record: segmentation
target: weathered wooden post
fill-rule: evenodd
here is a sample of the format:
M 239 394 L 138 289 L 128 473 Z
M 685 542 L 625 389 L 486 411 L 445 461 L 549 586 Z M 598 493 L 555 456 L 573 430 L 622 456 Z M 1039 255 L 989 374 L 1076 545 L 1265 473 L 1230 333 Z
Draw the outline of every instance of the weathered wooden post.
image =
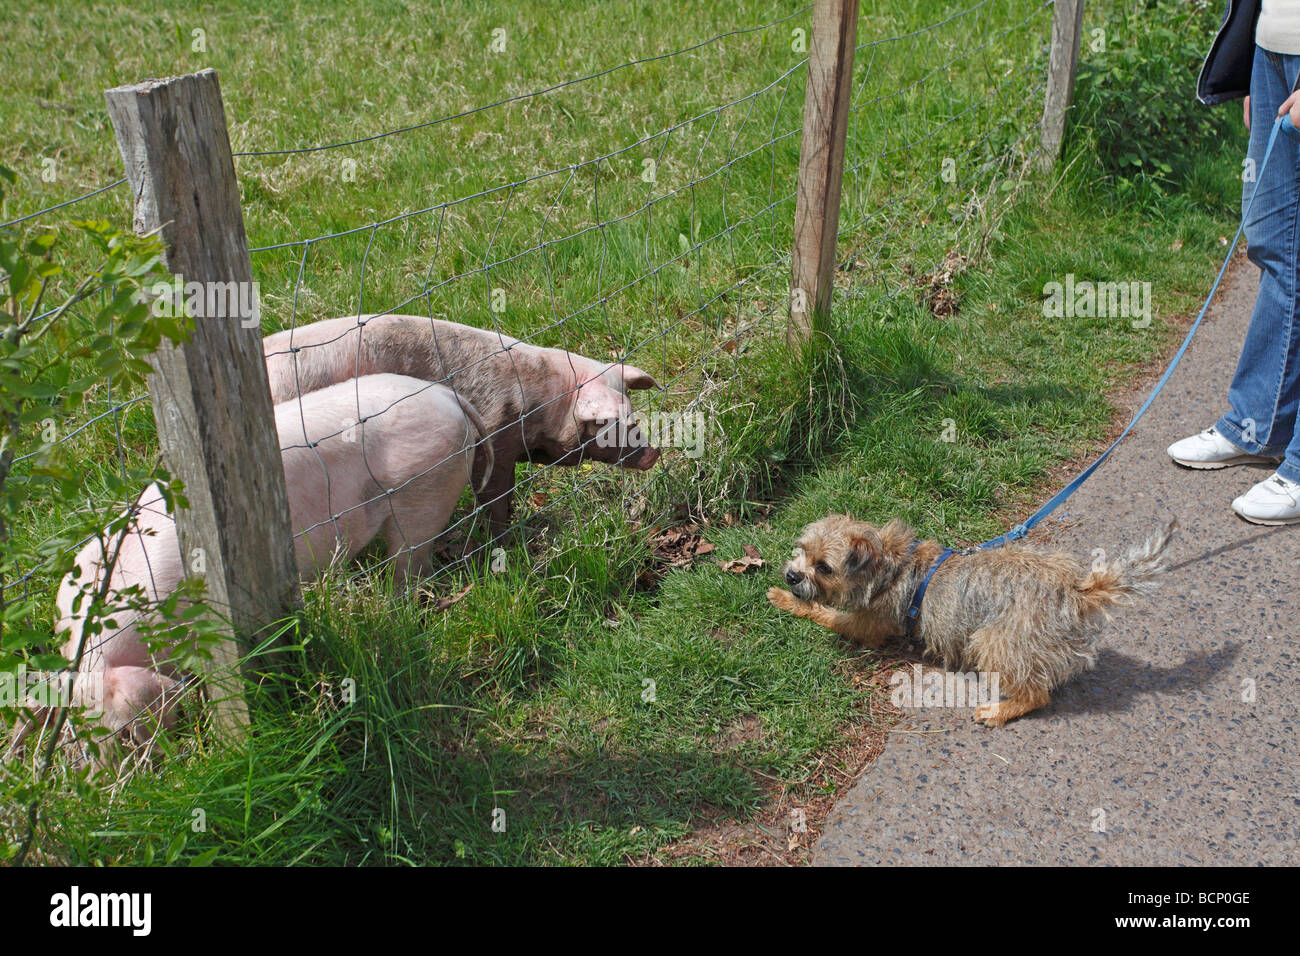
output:
M 237 732 L 249 719 L 236 669 L 252 637 L 296 606 L 299 596 L 285 484 L 261 344 L 260 321 L 238 189 L 217 74 L 211 71 L 118 87 L 105 94 L 134 200 L 134 228 L 139 234 L 160 230 L 167 270 L 201 293 L 189 341 L 175 348 L 166 342 L 153 358 L 149 386 L 163 459 L 173 475 L 183 480 L 190 506 L 175 515 L 185 568 L 204 579 L 209 603 L 228 617 L 232 634 L 214 650 L 211 680 L 219 725 Z
M 1059 156 L 1064 134 L 1067 112 L 1072 100 L 1081 39 L 1084 0 L 1055 0 L 1053 25 L 1042 127 L 1039 166 L 1042 171 L 1050 171 Z
M 858 0 L 816 0 L 813 15 L 796 203 L 788 337 L 793 341 L 805 340 L 829 312 L 836 261 L 836 249 L 853 66 L 858 22 Z

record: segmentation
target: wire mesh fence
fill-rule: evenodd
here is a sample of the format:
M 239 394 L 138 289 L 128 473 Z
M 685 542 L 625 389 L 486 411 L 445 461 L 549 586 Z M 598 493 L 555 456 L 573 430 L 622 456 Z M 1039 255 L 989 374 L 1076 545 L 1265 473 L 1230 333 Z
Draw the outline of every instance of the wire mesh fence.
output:
M 692 45 L 435 118 L 348 140 L 234 151 L 257 244 L 250 248 L 298 565 L 307 574 L 341 562 L 349 580 L 391 571 L 402 587 L 457 591 L 475 574 L 498 572 L 506 562 L 544 560 L 544 541 L 610 520 L 645 535 L 671 522 L 706 518 L 722 503 L 744 502 L 758 486 L 753 461 L 768 370 L 794 361 L 785 335 L 808 51 L 807 6 L 766 24 L 729 30 Z M 1022 181 L 1039 130 L 1052 3 L 1041 0 L 980 0 L 914 30 L 882 35 L 871 12 L 860 19 L 851 89 L 836 278 L 842 297 L 883 313 L 899 304 L 950 315 L 947 282 L 995 236 L 998 219 Z M 600 124 L 575 154 L 560 131 L 519 159 L 510 148 L 512 131 L 589 108 L 618 115 L 604 85 L 617 73 L 693 86 L 693 102 L 709 99 L 711 72 L 737 57 L 758 55 L 771 67 L 763 82 L 677 116 L 638 114 Z M 93 472 L 158 455 L 147 395 L 117 395 L 111 384 L 55 442 L 88 449 L 89 494 L 98 487 Z M 366 179 L 358 204 L 328 230 L 295 234 L 295 209 L 273 209 L 265 186 L 329 162 L 335 190 Z M 26 229 L 128 198 L 120 180 L 4 223 Z M 11 600 L 54 585 L 38 565 L 8 584 Z M 33 538 L 57 528 L 59 515 L 33 515 Z M 426 176 L 432 181 L 403 192 L 384 182 Z M 35 451 L 14 460 L 20 471 L 40 456 Z M 89 652 L 124 632 L 106 630 Z

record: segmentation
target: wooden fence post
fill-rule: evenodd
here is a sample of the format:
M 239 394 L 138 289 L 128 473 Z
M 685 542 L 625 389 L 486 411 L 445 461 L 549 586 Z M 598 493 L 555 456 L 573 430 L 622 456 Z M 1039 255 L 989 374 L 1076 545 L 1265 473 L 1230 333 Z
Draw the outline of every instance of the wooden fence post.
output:
M 1067 112 L 1072 100 L 1081 39 L 1084 0 L 1055 0 L 1054 14 L 1042 130 L 1039 164 L 1041 171 L 1050 171 L 1059 156 L 1064 134 Z
M 151 360 L 149 386 L 163 459 L 173 475 L 183 480 L 190 507 L 176 514 L 182 557 L 188 571 L 204 578 L 208 602 L 228 616 L 231 637 L 213 650 L 212 680 L 218 725 L 237 734 L 249 717 L 236 669 L 253 636 L 297 605 L 299 596 L 284 476 L 261 344 L 260 317 L 217 73 L 211 71 L 117 87 L 105 95 L 134 199 L 134 229 L 140 233 L 161 230 L 167 270 L 203 294 L 188 343 L 164 346 Z
M 858 21 L 858 0 L 815 0 L 806 89 L 796 204 L 788 337 L 793 341 L 805 340 L 829 312 L 836 261 L 836 248 L 853 67 Z

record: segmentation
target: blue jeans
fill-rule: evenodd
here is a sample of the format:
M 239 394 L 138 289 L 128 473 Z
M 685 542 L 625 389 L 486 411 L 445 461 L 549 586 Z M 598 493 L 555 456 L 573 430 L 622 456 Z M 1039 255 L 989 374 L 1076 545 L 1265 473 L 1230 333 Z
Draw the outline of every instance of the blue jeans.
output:
M 1249 259 L 1261 270 L 1257 297 L 1239 362 L 1228 392 L 1229 410 L 1214 427 L 1237 446 L 1250 453 L 1284 458 L 1277 471 L 1288 480 L 1300 482 L 1300 432 L 1297 428 L 1297 415 L 1300 410 L 1300 225 L 1300 143 L 1280 134 L 1268 165 L 1260 177 L 1245 232 Z M 1300 55 L 1276 54 L 1256 47 L 1251 76 L 1251 125 L 1248 155 L 1257 172 L 1278 110 L 1300 77 Z M 1243 207 L 1256 183 L 1243 182 Z

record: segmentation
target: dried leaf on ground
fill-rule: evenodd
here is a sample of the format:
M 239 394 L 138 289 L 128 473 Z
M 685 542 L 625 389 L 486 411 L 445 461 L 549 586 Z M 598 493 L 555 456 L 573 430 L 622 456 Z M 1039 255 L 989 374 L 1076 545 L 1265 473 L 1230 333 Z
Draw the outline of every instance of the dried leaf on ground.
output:
M 469 583 L 462 589 L 451 595 L 438 598 L 434 601 L 432 608 L 435 612 L 443 612 L 464 598 L 473 589 L 473 584 Z
M 933 315 L 940 318 L 950 317 L 959 311 L 960 297 L 951 287 L 954 280 L 969 264 L 969 259 L 955 251 L 949 251 L 940 266 L 933 272 L 916 281 L 922 288 L 922 298 Z
M 730 561 L 716 561 L 719 567 L 732 573 L 741 574 L 764 567 L 765 563 L 757 547 L 750 545 L 743 545 L 744 556 Z

